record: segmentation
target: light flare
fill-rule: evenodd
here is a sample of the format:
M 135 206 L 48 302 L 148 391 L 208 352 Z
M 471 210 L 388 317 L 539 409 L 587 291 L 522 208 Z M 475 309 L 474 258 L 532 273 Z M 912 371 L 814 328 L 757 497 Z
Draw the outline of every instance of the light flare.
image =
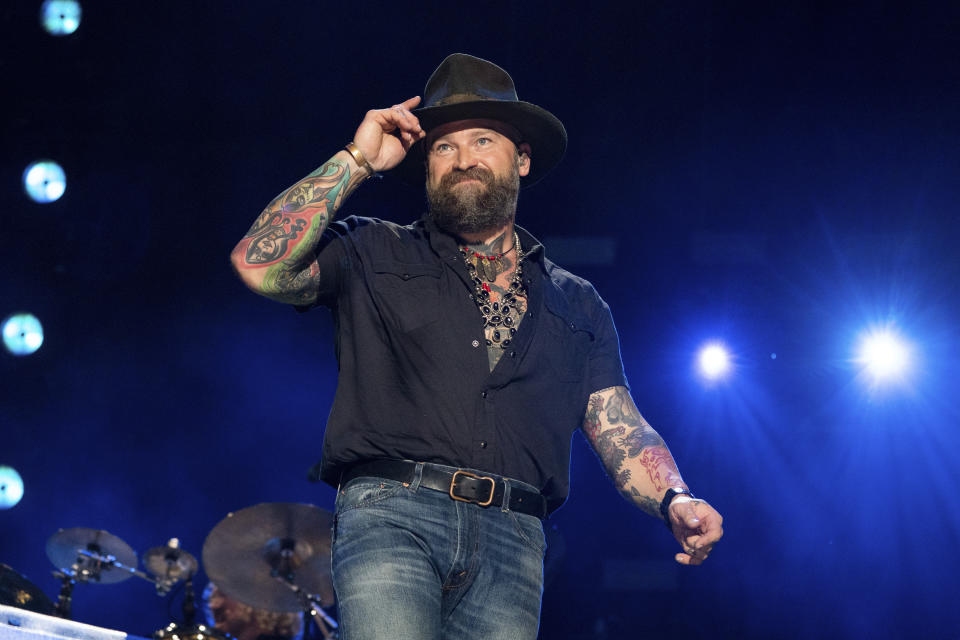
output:
M 730 355 L 725 346 L 720 343 L 713 342 L 705 345 L 700 349 L 698 357 L 698 366 L 700 374 L 708 380 L 717 380 L 727 375 L 731 368 L 731 362 Z
M 872 378 L 877 383 L 893 381 L 901 379 L 909 372 L 911 364 L 911 349 L 908 343 L 895 332 L 889 329 L 867 331 L 860 338 L 856 361 Z

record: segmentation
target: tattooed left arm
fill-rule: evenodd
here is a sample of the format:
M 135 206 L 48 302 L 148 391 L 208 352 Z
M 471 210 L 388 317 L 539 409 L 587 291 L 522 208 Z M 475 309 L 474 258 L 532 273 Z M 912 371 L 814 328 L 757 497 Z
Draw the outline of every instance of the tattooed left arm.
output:
M 668 488 L 687 488 L 665 442 L 641 415 L 627 389 L 621 386 L 595 392 L 590 397 L 582 429 L 588 441 L 600 459 L 613 483 L 623 496 L 648 514 L 660 519 L 659 506 Z M 704 501 L 678 495 L 671 503 L 669 510 L 670 528 L 685 550 L 675 557 L 681 564 L 701 564 L 722 534 L 722 516 Z

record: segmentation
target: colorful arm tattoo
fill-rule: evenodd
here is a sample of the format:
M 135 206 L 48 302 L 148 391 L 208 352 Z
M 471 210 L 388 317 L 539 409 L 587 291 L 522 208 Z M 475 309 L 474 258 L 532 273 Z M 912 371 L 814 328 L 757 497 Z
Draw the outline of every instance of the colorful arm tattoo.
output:
M 583 426 L 585 436 L 597 454 L 614 484 L 621 493 L 644 511 L 660 519 L 659 504 L 666 490 L 671 487 L 686 486 L 664 441 L 639 413 L 626 387 L 614 387 L 594 393 L 590 396 Z
M 297 304 L 308 304 L 315 301 L 320 272 L 315 259 L 316 245 L 333 216 L 346 198 L 366 176 L 361 172 L 352 173 L 344 152 L 339 153 L 321 167 L 276 197 L 258 217 L 248 232 L 232 251 L 231 260 L 235 268 L 247 284 L 257 292 L 278 301 Z

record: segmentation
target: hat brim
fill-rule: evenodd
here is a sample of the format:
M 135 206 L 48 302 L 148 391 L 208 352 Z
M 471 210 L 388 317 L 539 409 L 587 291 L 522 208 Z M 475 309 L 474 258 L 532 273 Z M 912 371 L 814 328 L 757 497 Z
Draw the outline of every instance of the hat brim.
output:
M 567 142 L 566 130 L 558 118 L 541 107 L 522 101 L 479 100 L 417 109 L 412 112 L 419 120 L 422 129 L 428 132 L 435 127 L 458 120 L 477 119 L 489 119 L 505 122 L 516 128 L 522 136 L 521 142 L 529 143 L 531 149 L 530 173 L 521 179 L 521 187 L 527 187 L 536 183 L 559 163 L 565 153 Z M 390 172 L 404 182 L 416 186 L 421 186 L 425 184 L 424 145 L 422 139 L 411 148 L 402 162 Z

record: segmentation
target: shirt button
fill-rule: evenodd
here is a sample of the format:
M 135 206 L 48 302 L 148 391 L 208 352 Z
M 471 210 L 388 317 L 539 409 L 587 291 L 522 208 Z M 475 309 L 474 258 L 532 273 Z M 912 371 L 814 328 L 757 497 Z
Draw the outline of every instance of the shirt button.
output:
M 479 446 L 484 449 L 487 447 L 487 442 L 485 441 L 480 441 Z
M 575 323 L 571 322 L 570 325 L 569 324 L 571 330 L 576 330 L 576 326 Z
M 481 397 L 484 398 L 488 397 L 487 396 L 487 391 L 482 391 L 481 393 Z
M 479 347 L 480 344 L 478 340 L 474 339 L 471 344 L 475 348 Z
M 511 351 L 509 354 L 509 355 L 511 358 L 515 358 L 516 357 L 516 353 L 515 351 Z

